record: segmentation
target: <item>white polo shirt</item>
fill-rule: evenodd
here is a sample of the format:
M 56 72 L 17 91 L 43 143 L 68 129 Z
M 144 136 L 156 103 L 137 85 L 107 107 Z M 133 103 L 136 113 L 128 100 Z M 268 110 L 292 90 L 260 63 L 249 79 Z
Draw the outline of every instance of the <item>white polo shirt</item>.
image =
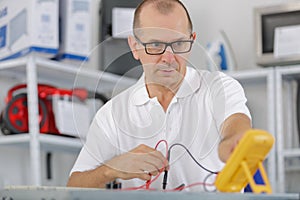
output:
M 220 160 L 218 156 L 218 144 L 220 140 L 220 127 L 224 120 L 231 115 L 237 113 L 244 113 L 251 118 L 248 108 L 246 106 L 246 100 L 243 89 L 237 81 L 220 72 L 197 71 L 191 67 L 187 67 L 185 78 L 179 90 L 172 100 L 166 112 L 163 109 L 156 98 L 149 98 L 144 81 L 143 75 L 136 84 L 115 97 L 103 106 L 97 113 L 90 127 L 87 137 L 86 143 L 82 149 L 76 162 L 71 172 L 78 171 L 84 171 L 93 169 L 110 159 L 116 156 L 129 151 L 142 143 L 154 148 L 158 141 L 163 139 L 167 141 L 170 146 L 175 143 L 179 143 L 185 145 L 190 151 L 200 164 L 212 171 L 220 171 L 224 165 Z M 171 151 L 170 169 L 168 179 L 168 189 L 174 188 L 183 183 L 186 185 L 202 182 L 209 173 L 200 168 L 190 157 L 183 148 L 179 146 L 175 146 Z M 126 181 L 121 179 L 123 188 L 143 185 L 146 182 L 136 179 Z M 161 189 L 163 173 L 156 181 L 151 184 L 151 188 Z M 190 191 L 203 191 L 203 186 L 190 187 Z M 166 149 L 163 143 L 157 148 L 165 155 Z M 214 179 L 209 179 L 207 183 L 212 183 Z

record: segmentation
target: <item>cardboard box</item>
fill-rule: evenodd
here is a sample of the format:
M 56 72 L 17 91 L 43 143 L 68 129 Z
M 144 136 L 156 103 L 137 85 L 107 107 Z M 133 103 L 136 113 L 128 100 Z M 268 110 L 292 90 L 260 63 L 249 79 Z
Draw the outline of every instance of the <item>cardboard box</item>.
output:
M 15 58 L 26 55 L 32 52 L 47 57 L 53 57 L 58 51 L 58 0 L 1 0 L 0 3 L 0 61 Z
M 91 0 L 60 0 L 60 9 L 59 7 L 60 12 L 59 17 L 60 15 L 60 46 L 58 59 L 66 60 L 83 61 L 87 60 L 91 50 L 91 44 L 92 40 L 91 27 L 92 14 L 91 9 Z

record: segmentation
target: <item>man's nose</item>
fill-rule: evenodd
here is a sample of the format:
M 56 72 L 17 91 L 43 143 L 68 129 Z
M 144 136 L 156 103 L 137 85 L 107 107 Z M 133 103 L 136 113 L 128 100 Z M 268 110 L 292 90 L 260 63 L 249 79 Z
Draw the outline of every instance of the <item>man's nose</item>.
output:
M 173 50 L 172 50 L 171 46 L 167 46 L 167 47 L 165 51 L 166 52 L 168 52 L 173 54 Z
M 173 51 L 171 47 L 169 46 L 168 46 L 165 51 L 162 55 L 162 60 L 165 62 L 170 63 L 175 59 Z

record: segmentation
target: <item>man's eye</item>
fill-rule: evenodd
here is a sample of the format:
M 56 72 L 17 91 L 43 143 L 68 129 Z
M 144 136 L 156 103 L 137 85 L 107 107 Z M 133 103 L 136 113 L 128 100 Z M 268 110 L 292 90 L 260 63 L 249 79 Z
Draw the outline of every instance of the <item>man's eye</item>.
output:
M 184 42 L 180 41 L 178 41 L 173 44 L 176 46 L 183 46 L 184 44 Z
M 149 44 L 150 47 L 155 48 L 159 48 L 163 46 L 163 44 L 159 42 L 156 42 Z

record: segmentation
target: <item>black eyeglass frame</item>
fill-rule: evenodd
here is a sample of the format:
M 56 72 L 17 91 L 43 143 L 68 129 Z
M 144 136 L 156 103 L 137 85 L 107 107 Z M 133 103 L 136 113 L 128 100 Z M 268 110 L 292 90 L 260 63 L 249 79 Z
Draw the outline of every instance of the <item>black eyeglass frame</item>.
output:
M 190 52 L 193 44 L 194 42 L 194 40 L 180 40 L 167 43 L 168 42 L 147 42 L 145 43 L 140 40 L 136 35 L 134 35 L 135 39 L 145 47 L 145 51 L 147 54 L 152 55 L 159 55 L 164 54 L 168 46 L 170 46 L 172 50 L 173 53 L 176 54 L 181 54 Z M 152 43 L 157 43 L 164 44 L 165 46 L 164 50 L 162 52 L 156 53 L 151 53 L 147 51 L 147 47 L 146 46 L 149 44 L 154 44 Z M 190 44 L 190 48 L 188 50 L 180 52 L 177 51 L 177 52 L 173 50 L 172 44 L 176 43 L 179 42 L 189 42 Z M 192 38 L 192 35 L 191 36 Z

